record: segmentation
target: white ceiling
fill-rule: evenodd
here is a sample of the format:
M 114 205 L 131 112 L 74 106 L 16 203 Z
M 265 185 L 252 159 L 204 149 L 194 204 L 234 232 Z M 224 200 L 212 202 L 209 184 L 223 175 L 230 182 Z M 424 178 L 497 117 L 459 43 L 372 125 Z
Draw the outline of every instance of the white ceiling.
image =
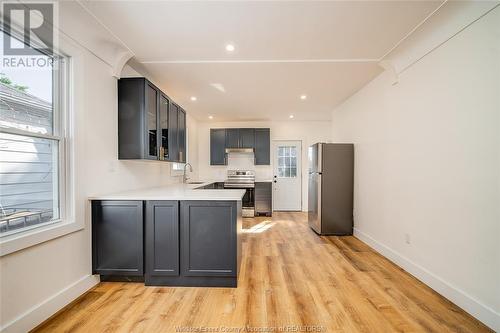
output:
M 378 64 L 382 57 L 440 5 L 442 1 L 80 1 L 82 5 L 89 11 L 126 46 L 153 76 L 162 88 L 191 114 L 202 121 L 212 114 L 216 120 L 275 120 L 286 119 L 293 113 L 296 120 L 328 120 L 334 107 L 358 90 L 382 71 Z M 237 50 L 229 55 L 224 48 L 226 43 L 233 43 Z M 221 84 L 226 92 L 213 88 L 213 83 Z M 299 99 L 300 94 L 307 94 L 308 98 L 304 102 Z M 197 102 L 190 101 L 189 96 L 197 96 Z

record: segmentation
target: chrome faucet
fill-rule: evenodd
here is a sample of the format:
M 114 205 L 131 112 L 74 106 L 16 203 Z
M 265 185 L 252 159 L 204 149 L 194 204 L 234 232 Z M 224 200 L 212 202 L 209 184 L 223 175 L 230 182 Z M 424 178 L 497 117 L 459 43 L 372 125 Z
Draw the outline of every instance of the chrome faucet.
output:
M 186 175 L 186 167 L 189 166 L 190 173 L 191 172 L 193 172 L 193 169 L 190 163 L 186 163 L 184 166 L 183 175 L 183 183 L 186 183 L 189 178 Z

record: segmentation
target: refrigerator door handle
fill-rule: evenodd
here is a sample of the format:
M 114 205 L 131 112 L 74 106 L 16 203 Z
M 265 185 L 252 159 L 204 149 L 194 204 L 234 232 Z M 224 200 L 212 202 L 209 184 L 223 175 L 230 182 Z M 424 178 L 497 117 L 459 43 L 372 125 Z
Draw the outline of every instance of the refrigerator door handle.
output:
M 317 172 L 320 173 L 322 172 L 322 167 L 323 165 L 322 160 L 323 144 L 321 143 L 320 142 L 317 146 Z

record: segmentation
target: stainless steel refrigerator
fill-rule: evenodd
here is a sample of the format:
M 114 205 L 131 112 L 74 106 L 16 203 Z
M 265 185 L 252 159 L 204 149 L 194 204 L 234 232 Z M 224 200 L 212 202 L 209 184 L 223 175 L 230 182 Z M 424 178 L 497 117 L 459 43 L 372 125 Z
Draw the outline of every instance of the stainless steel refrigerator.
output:
M 308 222 L 311 228 L 317 233 L 323 235 L 352 235 L 353 229 L 353 188 L 354 166 L 354 144 L 317 143 L 309 147 L 308 155 L 309 163 L 308 188 Z

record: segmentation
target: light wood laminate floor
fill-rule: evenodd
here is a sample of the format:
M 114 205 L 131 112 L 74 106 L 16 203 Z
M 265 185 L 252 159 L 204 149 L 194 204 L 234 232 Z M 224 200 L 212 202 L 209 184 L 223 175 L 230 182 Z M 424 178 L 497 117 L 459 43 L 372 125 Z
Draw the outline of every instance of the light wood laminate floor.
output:
M 330 332 L 492 332 L 487 327 L 383 257 L 354 237 L 320 237 L 308 228 L 305 213 L 275 213 L 272 218 L 244 219 L 243 257 L 238 288 L 194 288 L 146 287 L 141 283 L 102 283 L 35 330 L 37 332 L 186 332 L 200 329 L 238 332 L 243 326 L 259 330 L 292 332 L 295 328 Z

